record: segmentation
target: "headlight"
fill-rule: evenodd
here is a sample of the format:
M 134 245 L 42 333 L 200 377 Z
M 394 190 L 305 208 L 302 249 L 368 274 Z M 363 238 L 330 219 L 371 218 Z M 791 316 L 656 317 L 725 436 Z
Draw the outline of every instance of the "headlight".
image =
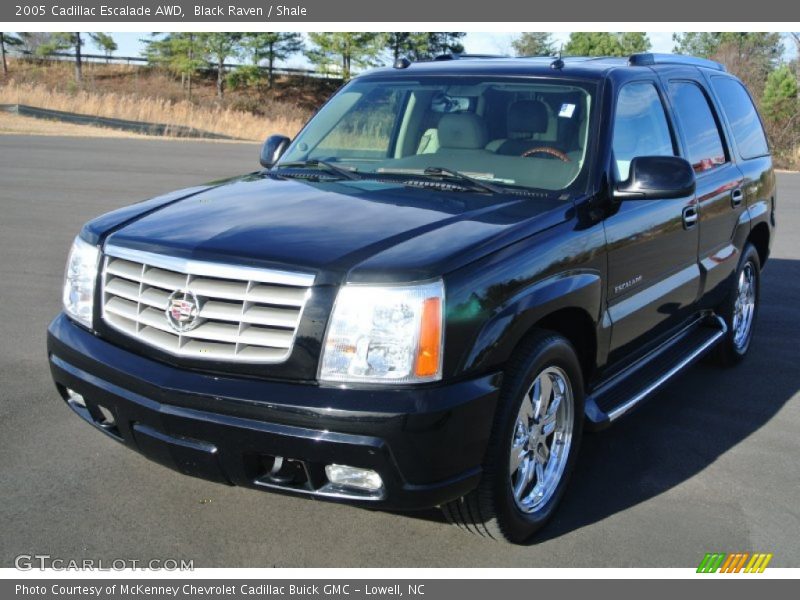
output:
M 72 318 L 88 328 L 92 327 L 93 304 L 95 284 L 99 259 L 99 252 L 97 248 L 84 241 L 80 237 L 76 237 L 71 248 L 67 262 L 64 281 L 63 294 L 63 303 L 65 312 Z
M 319 374 L 320 380 L 332 382 L 372 382 L 411 383 L 437 380 L 441 378 L 444 302 L 444 289 L 442 280 L 430 283 L 398 286 L 346 285 L 339 290 L 327 332 Z

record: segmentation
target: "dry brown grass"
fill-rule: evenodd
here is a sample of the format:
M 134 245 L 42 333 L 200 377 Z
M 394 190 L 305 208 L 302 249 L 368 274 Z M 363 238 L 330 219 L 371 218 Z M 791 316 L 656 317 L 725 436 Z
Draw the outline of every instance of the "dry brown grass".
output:
M 250 140 L 261 141 L 265 135 L 276 133 L 292 135 L 339 86 L 338 81 L 311 77 L 278 76 L 273 88 L 263 85 L 245 88 L 228 87 L 223 100 L 216 97 L 215 76 L 212 72 L 197 73 L 193 79 L 191 97 L 181 79 L 171 72 L 159 67 L 97 63 L 84 63 L 82 84 L 75 84 L 73 63 L 14 57 L 9 59 L 9 79 L 0 79 L 0 98 L 33 97 L 43 108 L 76 107 L 63 110 L 113 117 L 189 126 Z
M 83 69 L 83 80 L 80 86 L 75 83 L 73 63 L 67 62 L 9 58 L 10 78 L 19 83 L 44 84 L 48 89 L 70 92 L 80 89 L 92 93 L 104 94 L 109 93 L 132 94 L 142 98 L 162 98 L 176 102 L 189 100 L 186 87 L 174 73 L 162 68 L 148 66 L 96 63 L 85 63 Z M 340 85 L 339 81 L 312 77 L 277 76 L 273 89 L 264 85 L 245 88 L 227 87 L 224 100 L 216 98 L 216 78 L 214 72 L 199 72 L 192 79 L 191 103 L 201 106 L 217 106 L 265 115 L 275 111 L 301 114 L 306 120 L 310 112 L 316 110 Z
M 282 133 L 292 137 L 304 123 L 305 111 L 288 107 L 281 111 L 280 107 L 269 117 L 258 116 L 251 113 L 224 107 L 199 106 L 187 101 L 175 101 L 163 98 L 151 97 L 146 98 L 133 94 L 88 92 L 84 90 L 62 91 L 52 89 L 43 84 L 33 83 L 19 83 L 12 79 L 0 88 L 0 103 L 29 105 L 48 109 L 113 118 L 186 126 L 247 140 L 259 141 L 274 133 Z

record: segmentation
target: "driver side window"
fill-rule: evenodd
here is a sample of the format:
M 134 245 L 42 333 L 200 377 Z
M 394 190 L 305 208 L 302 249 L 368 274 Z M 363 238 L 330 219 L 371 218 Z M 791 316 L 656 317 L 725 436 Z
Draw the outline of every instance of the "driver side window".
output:
M 673 141 L 663 105 L 655 86 L 650 82 L 637 82 L 627 84 L 620 90 L 617 101 L 612 145 L 616 170 L 616 181 L 627 180 L 632 159 L 641 156 L 675 156 L 675 151 Z

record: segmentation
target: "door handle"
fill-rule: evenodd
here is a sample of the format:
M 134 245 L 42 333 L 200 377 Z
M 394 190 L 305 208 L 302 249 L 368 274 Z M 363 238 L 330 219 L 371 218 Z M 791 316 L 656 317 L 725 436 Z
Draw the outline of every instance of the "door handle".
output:
M 735 188 L 731 193 L 731 199 L 732 207 L 738 207 L 742 202 L 744 196 L 741 188 Z
M 687 206 L 682 210 L 682 215 L 684 228 L 688 230 L 692 228 L 697 224 L 698 220 L 698 211 L 696 206 Z

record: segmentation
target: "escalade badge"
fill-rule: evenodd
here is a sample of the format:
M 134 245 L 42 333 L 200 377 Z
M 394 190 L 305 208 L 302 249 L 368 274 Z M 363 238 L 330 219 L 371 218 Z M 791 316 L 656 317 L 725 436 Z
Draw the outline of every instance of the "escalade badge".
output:
M 169 296 L 165 313 L 170 326 L 176 331 L 180 333 L 192 330 L 200 324 L 200 319 L 198 318 L 199 308 L 199 303 L 196 296 L 191 292 L 187 290 L 177 290 Z

